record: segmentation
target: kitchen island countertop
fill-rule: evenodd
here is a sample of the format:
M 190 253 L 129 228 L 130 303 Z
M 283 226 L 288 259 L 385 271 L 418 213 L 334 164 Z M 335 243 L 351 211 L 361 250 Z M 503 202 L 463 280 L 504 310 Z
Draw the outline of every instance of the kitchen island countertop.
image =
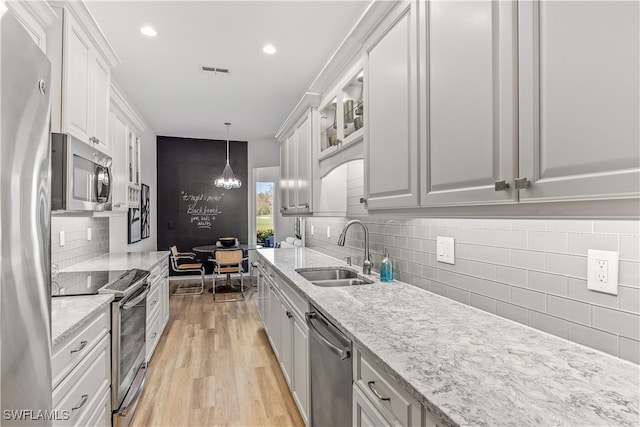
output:
M 615 425 L 640 426 L 639 404 L 640 366 L 491 314 L 401 282 L 333 288 L 318 287 L 305 280 L 294 269 L 305 267 L 345 266 L 344 262 L 306 248 L 257 250 L 261 259 L 267 262 L 352 339 L 354 343 L 373 359 L 431 412 L 450 425 L 522 426 L 527 425 L 552 425 L 585 426 Z
M 113 301 L 114 296 L 110 294 L 100 294 L 96 295 L 58 297 L 52 298 L 51 311 L 51 323 L 52 347 L 54 348 L 68 336 L 78 329 L 88 321 L 98 312 Z
M 152 252 L 110 253 L 61 269 L 60 272 L 108 271 L 123 270 L 129 270 L 135 268 L 149 270 L 160 262 L 166 260 L 170 251 L 154 251 Z

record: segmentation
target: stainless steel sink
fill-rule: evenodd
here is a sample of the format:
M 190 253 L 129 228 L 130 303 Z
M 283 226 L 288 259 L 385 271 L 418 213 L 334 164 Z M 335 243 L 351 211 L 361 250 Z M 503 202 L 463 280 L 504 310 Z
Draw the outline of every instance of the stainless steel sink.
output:
M 344 268 L 332 267 L 333 268 L 319 269 L 299 269 L 295 271 L 316 286 L 327 287 L 337 287 L 361 285 L 374 283 L 372 280 L 359 276 L 355 271 Z

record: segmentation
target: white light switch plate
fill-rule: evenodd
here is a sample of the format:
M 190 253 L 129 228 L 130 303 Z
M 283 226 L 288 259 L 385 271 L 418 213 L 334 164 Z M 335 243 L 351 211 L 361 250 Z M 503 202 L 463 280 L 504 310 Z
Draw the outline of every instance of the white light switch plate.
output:
M 588 250 L 588 260 L 587 285 L 588 289 L 599 292 L 616 295 L 618 294 L 618 252 L 595 250 Z
M 314 225 L 311 225 L 310 228 L 311 235 L 315 235 L 314 234 L 315 229 L 314 231 Z
M 59 234 L 59 246 L 62 247 L 65 245 L 65 233 L 64 231 L 60 231 Z
M 327 233 L 326 231 L 327 238 L 330 238 L 331 236 L 330 230 L 330 226 L 327 226 Z
M 437 236 L 437 261 L 440 262 L 450 264 L 455 264 L 455 242 L 454 238 L 448 237 L 443 237 Z
M 91 228 L 87 228 L 87 240 L 90 241 L 91 241 L 92 237 L 91 230 Z

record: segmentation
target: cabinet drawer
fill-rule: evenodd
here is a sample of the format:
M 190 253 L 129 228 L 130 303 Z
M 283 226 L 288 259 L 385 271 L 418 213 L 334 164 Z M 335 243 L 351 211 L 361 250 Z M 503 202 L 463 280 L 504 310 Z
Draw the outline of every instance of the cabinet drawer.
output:
M 390 414 L 401 426 L 413 426 L 417 427 L 421 426 L 422 420 L 422 405 L 404 390 L 401 387 L 395 380 L 361 353 L 356 347 L 354 353 L 354 380 L 379 410 L 388 419 Z M 395 421 L 392 418 L 388 421 Z
M 146 301 L 147 323 L 148 324 L 151 318 L 159 308 L 161 304 L 160 285 L 156 284 L 157 285 L 152 285 Z
M 81 425 L 88 415 L 93 413 L 105 391 L 109 389 L 111 376 L 110 349 L 110 336 L 106 335 L 77 366 L 53 392 L 53 407 L 61 413 L 66 413 L 70 415 L 69 419 L 60 421 L 60 425 Z
M 109 311 L 110 305 L 107 305 L 99 314 L 85 326 L 74 333 L 63 341 L 53 349 L 52 364 L 52 387 L 55 388 L 84 356 L 88 353 L 101 338 L 110 331 L 110 320 Z
M 353 387 L 353 420 L 352 425 L 356 427 L 391 427 L 391 425 L 363 393 L 358 385 L 354 384 Z
M 308 304 L 307 300 L 303 297 L 279 276 L 276 276 L 277 280 L 276 281 L 277 286 L 280 288 L 282 294 L 286 296 L 287 300 L 291 303 L 292 308 L 296 311 L 300 317 L 304 319 L 304 314 L 308 309 Z
M 146 345 L 146 359 L 148 363 L 161 337 L 162 333 L 162 326 L 163 328 L 158 309 L 155 313 L 152 318 L 148 318 L 147 326 Z
M 112 416 L 111 409 L 111 388 L 107 388 L 104 394 L 100 398 L 96 400 L 95 405 L 92 405 L 91 409 L 87 409 L 86 419 L 77 425 L 85 426 L 100 427 L 111 427 L 111 420 Z

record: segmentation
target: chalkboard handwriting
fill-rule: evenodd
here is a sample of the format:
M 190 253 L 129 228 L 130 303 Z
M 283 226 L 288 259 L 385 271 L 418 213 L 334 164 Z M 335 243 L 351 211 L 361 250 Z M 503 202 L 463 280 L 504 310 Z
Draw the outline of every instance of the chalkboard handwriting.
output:
M 212 223 L 216 218 L 216 216 L 222 213 L 221 209 L 219 207 L 219 203 L 223 198 L 223 194 L 219 196 L 208 195 L 203 193 L 197 194 L 192 194 L 181 190 L 181 198 L 183 202 L 186 202 L 186 214 L 191 216 L 190 223 L 195 224 L 197 228 L 202 228 L 211 229 Z

